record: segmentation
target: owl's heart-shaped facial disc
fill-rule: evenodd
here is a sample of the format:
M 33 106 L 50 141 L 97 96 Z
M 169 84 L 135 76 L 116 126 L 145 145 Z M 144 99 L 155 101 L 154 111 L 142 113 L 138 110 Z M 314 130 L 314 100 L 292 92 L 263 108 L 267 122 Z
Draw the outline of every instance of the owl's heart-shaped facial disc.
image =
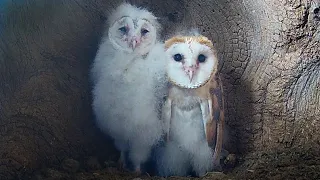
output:
M 208 82 L 211 77 L 215 72 L 217 68 L 217 57 L 215 52 L 213 48 L 212 42 L 203 36 L 186 36 L 182 37 L 174 37 L 166 41 L 165 45 L 166 49 L 167 67 L 167 72 L 169 80 L 174 84 L 181 87 L 186 88 L 197 88 L 202 86 Z
M 121 50 L 125 51 L 129 53 L 134 53 L 143 54 L 147 53 L 150 49 L 156 42 L 157 38 L 157 34 L 160 27 L 156 17 L 150 12 L 144 9 L 139 8 L 128 4 L 125 4 L 120 6 L 116 9 L 114 14 L 110 18 L 109 22 L 110 26 L 108 33 L 109 38 L 115 48 Z

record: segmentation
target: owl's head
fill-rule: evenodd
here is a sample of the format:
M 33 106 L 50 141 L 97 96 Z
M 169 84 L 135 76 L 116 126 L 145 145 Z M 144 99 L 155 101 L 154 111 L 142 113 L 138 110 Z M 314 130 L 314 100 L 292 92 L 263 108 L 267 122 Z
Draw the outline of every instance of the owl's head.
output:
M 146 10 L 132 5 L 127 3 L 124 3 L 117 7 L 109 19 L 109 28 L 108 35 L 110 40 L 115 48 L 131 53 L 137 53 L 142 55 L 148 52 L 152 46 L 156 43 L 157 38 L 157 34 L 160 29 L 160 25 L 157 20 L 157 18 L 150 12 Z
M 166 56 L 167 62 L 167 74 L 170 82 L 180 87 L 185 88 L 197 88 L 204 85 L 209 81 L 211 77 L 217 70 L 218 61 L 216 52 L 211 41 L 205 36 L 197 35 L 199 36 L 177 36 L 167 40 L 165 43 Z

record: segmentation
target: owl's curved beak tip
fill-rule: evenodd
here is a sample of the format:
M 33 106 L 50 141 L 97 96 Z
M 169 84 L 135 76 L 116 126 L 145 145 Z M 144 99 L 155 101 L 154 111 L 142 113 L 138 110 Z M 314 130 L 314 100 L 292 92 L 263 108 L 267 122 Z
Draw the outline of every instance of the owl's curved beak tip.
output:
M 189 71 L 188 74 L 190 82 L 191 83 L 193 79 L 194 75 L 194 71 Z
M 133 50 L 135 49 L 137 44 L 136 40 L 134 40 L 131 42 L 131 46 Z
M 137 37 L 133 37 L 131 41 L 130 42 L 129 46 L 134 50 L 135 50 L 135 49 L 139 44 L 139 39 Z
M 193 66 L 189 67 L 184 67 L 184 70 L 187 75 L 188 75 L 190 82 L 191 83 L 194 77 L 195 73 L 197 69 L 197 67 L 196 66 Z

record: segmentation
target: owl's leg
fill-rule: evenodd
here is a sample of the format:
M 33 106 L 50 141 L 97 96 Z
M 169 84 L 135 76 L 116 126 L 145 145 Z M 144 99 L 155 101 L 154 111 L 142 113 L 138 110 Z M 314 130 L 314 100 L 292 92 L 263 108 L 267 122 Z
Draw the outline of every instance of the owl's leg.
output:
M 206 142 L 204 142 L 198 145 L 198 150 L 193 155 L 192 162 L 191 162 L 193 169 L 197 176 L 201 177 L 205 175 L 207 175 L 205 174 L 213 169 L 212 159 L 213 157 L 212 149 L 208 146 Z
M 120 152 L 120 157 L 118 161 L 118 165 L 120 170 L 126 169 L 126 165 L 125 152 L 123 151 Z
M 140 174 L 141 174 L 141 164 L 147 161 L 148 158 L 151 152 L 151 146 L 147 144 L 146 144 L 142 141 L 145 141 L 145 138 L 142 138 L 136 137 L 136 141 L 131 144 L 132 146 L 130 147 L 129 156 L 133 166 L 135 173 Z
M 120 156 L 118 161 L 118 165 L 119 169 L 121 169 L 122 170 L 127 168 L 126 163 L 126 161 L 127 163 L 125 154 L 127 147 L 125 142 L 124 144 L 124 141 L 119 140 L 115 140 L 115 144 L 116 148 L 120 151 Z
M 162 152 L 159 153 L 160 155 L 156 162 L 157 164 L 157 168 L 158 176 L 168 177 L 173 176 L 187 176 L 190 170 L 191 166 L 190 159 L 190 155 L 188 152 L 181 148 L 179 146 L 176 142 L 171 141 L 171 142 L 166 143 L 165 148 L 163 148 Z

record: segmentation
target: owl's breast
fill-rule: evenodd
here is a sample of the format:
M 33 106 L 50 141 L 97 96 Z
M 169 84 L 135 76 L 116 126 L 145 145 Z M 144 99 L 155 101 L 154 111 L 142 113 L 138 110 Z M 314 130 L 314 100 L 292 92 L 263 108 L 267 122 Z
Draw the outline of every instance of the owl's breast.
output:
M 148 83 L 148 81 L 152 75 L 153 74 L 150 74 L 148 65 L 144 64 L 141 61 L 143 60 L 136 60 L 134 59 L 131 63 L 124 67 L 123 66 L 122 74 L 121 76 L 126 83 Z
M 190 96 L 176 96 L 175 98 L 174 96 L 173 105 L 175 106 L 181 110 L 184 111 L 191 111 L 199 107 L 200 107 L 200 99 L 198 97 Z
M 197 147 L 198 144 L 205 141 L 205 135 L 202 117 L 202 115 L 199 103 L 195 103 L 191 105 L 193 106 L 181 105 L 177 106 L 173 105 L 172 110 L 172 115 L 170 131 L 170 138 L 184 148 L 184 149 L 191 150 Z

